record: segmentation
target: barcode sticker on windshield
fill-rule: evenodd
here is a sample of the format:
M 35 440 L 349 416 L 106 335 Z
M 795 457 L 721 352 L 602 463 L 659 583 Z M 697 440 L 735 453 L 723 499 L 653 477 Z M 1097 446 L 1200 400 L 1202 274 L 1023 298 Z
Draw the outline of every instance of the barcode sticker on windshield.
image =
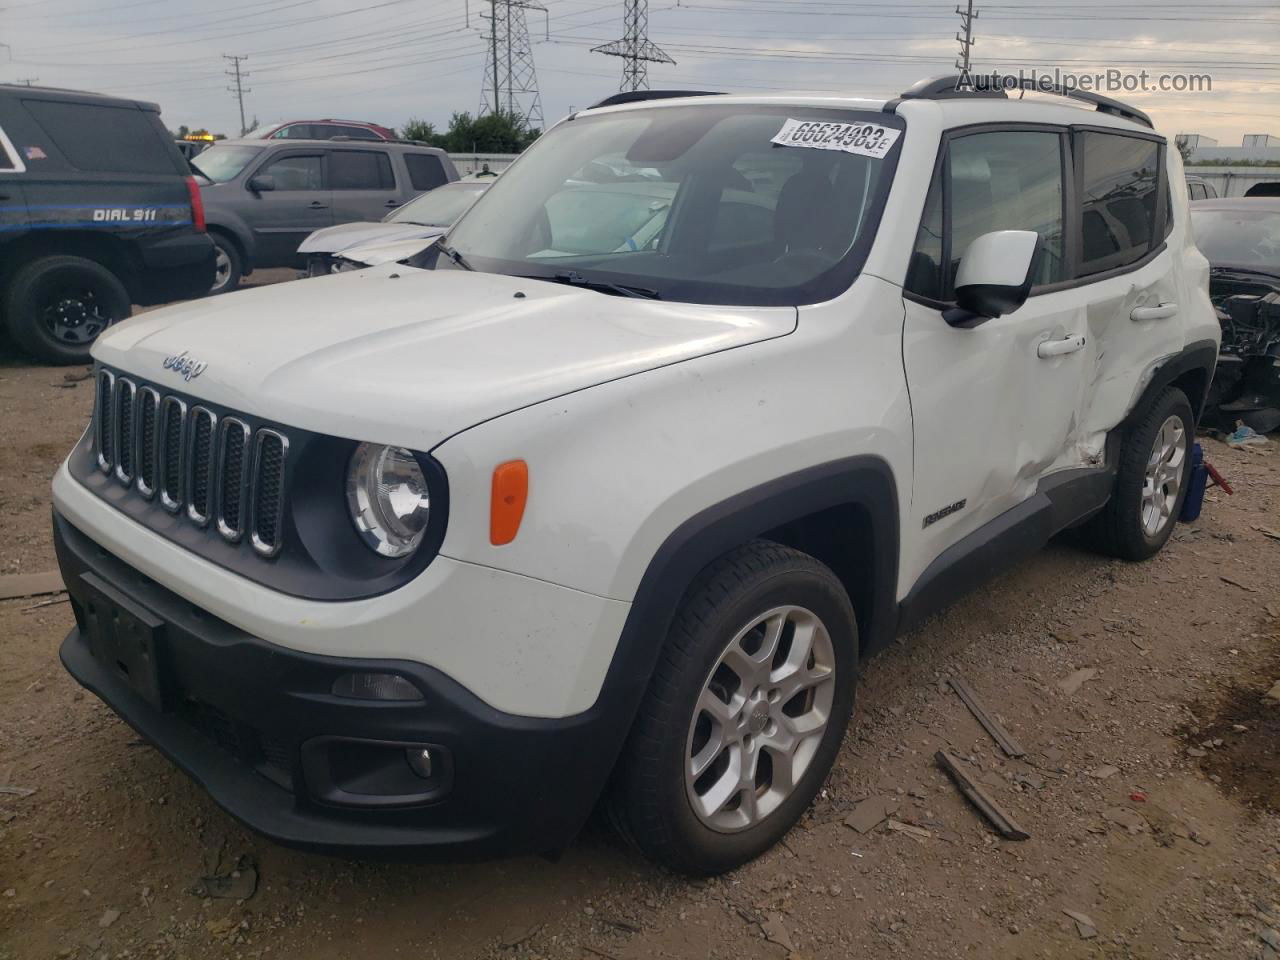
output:
M 849 123 L 814 121 L 805 121 L 788 118 L 779 132 L 770 141 L 779 145 L 839 151 L 882 159 L 899 137 L 899 130 L 872 123 Z

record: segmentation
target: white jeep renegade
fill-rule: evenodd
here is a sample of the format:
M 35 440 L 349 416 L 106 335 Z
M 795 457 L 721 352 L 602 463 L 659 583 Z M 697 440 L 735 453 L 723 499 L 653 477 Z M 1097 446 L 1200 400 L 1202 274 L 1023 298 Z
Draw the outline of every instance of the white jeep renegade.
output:
M 454 857 L 562 850 L 601 799 L 623 833 L 648 856 L 685 872 L 722 872 L 768 849 L 798 820 L 828 774 L 850 719 L 860 662 L 946 603 L 1071 528 L 1107 554 L 1140 561 L 1166 543 L 1185 496 L 1194 426 L 1216 359 L 1219 328 L 1207 295 L 1207 264 L 1192 242 L 1180 158 L 1140 112 L 1104 98 L 1014 100 L 959 91 L 950 80 L 923 83 L 890 103 L 832 96 L 621 95 L 561 121 L 504 174 L 418 266 L 394 264 L 183 305 L 126 322 L 98 340 L 95 422 L 54 479 L 56 547 L 78 623 L 61 648 L 65 666 L 246 824 L 289 845 L 350 852 L 426 848 Z

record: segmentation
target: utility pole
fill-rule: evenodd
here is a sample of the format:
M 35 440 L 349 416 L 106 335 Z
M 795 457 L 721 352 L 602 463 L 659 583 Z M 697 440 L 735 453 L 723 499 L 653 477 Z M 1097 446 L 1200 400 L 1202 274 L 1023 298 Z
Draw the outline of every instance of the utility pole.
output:
M 482 87 L 480 117 L 492 113 L 507 113 L 525 128 L 540 128 L 544 122 L 526 18 L 526 10 L 546 12 L 546 8 L 534 0 L 489 0 L 490 12 L 486 18 L 490 20 L 489 47 Z
M 39 77 L 25 77 L 23 78 L 16 78 L 15 83 L 30 87 L 35 83 L 39 81 Z
M 241 70 L 241 62 L 248 59 L 248 55 L 223 55 L 223 58 L 231 62 L 233 66 L 226 71 L 227 76 L 233 79 L 234 84 L 226 89 L 235 94 L 239 105 L 240 123 L 240 136 L 244 136 L 247 129 L 246 125 L 244 103 L 244 95 L 252 91 L 243 87 L 243 82 L 250 74 Z
M 620 90 L 624 92 L 648 89 L 647 64 L 651 62 L 675 65 L 675 61 L 647 38 L 648 16 L 648 0 L 624 0 L 624 35 L 622 39 L 592 48 L 592 52 L 624 58 L 624 65 Z
M 960 55 L 957 59 L 955 65 L 965 76 L 969 75 L 971 62 L 970 58 L 971 48 L 974 43 L 972 32 L 973 22 L 980 14 L 974 10 L 973 0 L 967 0 L 967 9 L 956 8 L 956 13 L 960 16 L 963 33 L 956 33 L 956 39 L 960 44 Z

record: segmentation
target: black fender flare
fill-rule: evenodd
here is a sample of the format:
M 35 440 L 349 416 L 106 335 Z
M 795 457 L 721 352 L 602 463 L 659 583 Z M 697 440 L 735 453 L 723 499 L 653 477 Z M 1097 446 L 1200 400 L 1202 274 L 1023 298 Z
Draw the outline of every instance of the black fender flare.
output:
M 778 527 L 831 508 L 849 505 L 859 507 L 872 528 L 871 596 L 873 600 L 861 642 L 864 654 L 886 646 L 895 634 L 897 619 L 896 593 L 899 555 L 899 513 L 895 480 L 890 466 L 879 456 L 861 455 L 825 463 L 767 482 L 699 512 L 676 528 L 657 549 L 642 577 L 597 700 L 586 714 L 594 714 L 603 773 L 611 772 L 655 668 L 673 618 L 690 584 L 698 573 L 723 554 Z
M 1137 420 L 1149 405 L 1170 385 L 1189 372 L 1204 372 L 1204 382 L 1198 396 L 1188 396 L 1198 423 L 1202 414 L 1210 385 L 1216 368 L 1218 356 L 1218 344 L 1212 340 L 1200 340 L 1186 345 L 1183 350 L 1160 363 L 1153 371 L 1151 379 L 1122 422 L 1121 427 L 1127 427 Z

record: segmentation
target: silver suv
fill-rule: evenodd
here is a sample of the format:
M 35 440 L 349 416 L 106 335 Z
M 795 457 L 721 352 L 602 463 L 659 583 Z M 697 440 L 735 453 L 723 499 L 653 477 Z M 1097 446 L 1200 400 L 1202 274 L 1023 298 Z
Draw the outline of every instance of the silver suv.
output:
M 242 278 L 258 267 L 301 266 L 297 246 L 317 229 L 348 222 L 377 220 L 417 195 L 459 178 L 446 152 L 410 141 L 372 142 L 284 140 L 275 142 L 244 139 L 220 141 L 191 161 L 201 180 L 209 233 L 216 247 L 217 265 L 212 294 L 234 291 Z

